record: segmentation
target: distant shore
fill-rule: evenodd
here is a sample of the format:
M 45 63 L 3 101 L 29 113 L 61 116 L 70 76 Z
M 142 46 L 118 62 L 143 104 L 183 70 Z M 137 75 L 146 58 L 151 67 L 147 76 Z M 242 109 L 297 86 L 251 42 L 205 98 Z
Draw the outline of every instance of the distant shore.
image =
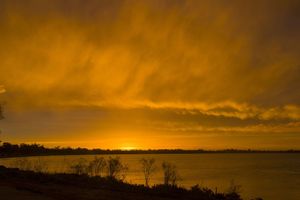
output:
M 249 149 L 245 150 L 237 149 L 210 150 L 199 149 L 195 150 L 173 149 L 155 149 L 141 150 L 137 149 L 129 150 L 114 149 L 116 150 L 104 149 L 92 149 L 82 148 L 78 147 L 78 148 L 63 147 L 47 148 L 42 145 L 38 144 L 11 144 L 5 142 L 0 145 L 0 158 L 12 157 L 35 156 L 41 156 L 64 155 L 101 155 L 136 154 L 192 154 L 215 153 L 300 153 L 300 150 L 255 150 Z

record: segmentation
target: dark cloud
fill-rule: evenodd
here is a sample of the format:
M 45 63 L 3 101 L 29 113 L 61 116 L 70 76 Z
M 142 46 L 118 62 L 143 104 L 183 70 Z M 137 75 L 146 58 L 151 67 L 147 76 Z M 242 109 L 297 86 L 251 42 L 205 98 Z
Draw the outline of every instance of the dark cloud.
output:
M 146 1 L 130 0 L 126 1 L 116 0 L 87 1 L 81 0 L 27 0 L 2 0 L 0 4 L 0 93 L 13 117 L 21 113 L 35 110 L 43 113 L 48 111 L 57 112 L 57 116 L 80 115 L 86 111 L 77 111 L 78 107 L 101 109 L 108 109 L 104 124 L 118 124 L 118 129 L 139 127 L 139 129 L 187 132 L 203 133 L 208 132 L 258 132 L 262 131 L 279 132 L 299 132 L 300 68 L 299 58 L 300 46 L 300 4 L 298 0 L 278 1 L 197 1 L 152 0 Z M 84 120 L 82 127 L 86 129 L 90 126 L 97 130 L 102 128 L 95 125 L 99 114 L 91 112 L 94 119 Z M 55 132 L 76 132 L 77 128 L 55 123 Z M 22 131 L 5 124 L 5 131 L 14 133 Z M 37 120 L 36 114 L 30 113 L 28 119 Z M 59 111 L 66 108 L 72 110 L 65 115 Z M 37 133 L 37 129 L 30 124 L 27 128 Z M 68 116 L 61 121 L 72 123 Z M 47 116 L 39 120 L 48 120 Z

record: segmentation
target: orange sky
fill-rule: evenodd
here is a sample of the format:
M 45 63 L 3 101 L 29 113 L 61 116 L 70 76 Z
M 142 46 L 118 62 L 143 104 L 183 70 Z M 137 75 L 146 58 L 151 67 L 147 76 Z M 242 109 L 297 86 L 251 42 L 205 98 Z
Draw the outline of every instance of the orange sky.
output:
M 0 6 L 0 102 L 5 102 L 4 109 L 5 119 L 0 121 L 1 140 L 13 142 L 36 142 L 51 146 L 74 146 L 108 148 L 183 148 L 192 149 L 196 148 L 217 149 L 227 148 L 296 149 L 300 148 L 300 6 L 299 1 L 291 0 L 276 2 L 272 0 L 246 1 L 158 0 L 146 1 L 130 0 L 71 0 L 64 1 L 54 0 L 2 0 Z

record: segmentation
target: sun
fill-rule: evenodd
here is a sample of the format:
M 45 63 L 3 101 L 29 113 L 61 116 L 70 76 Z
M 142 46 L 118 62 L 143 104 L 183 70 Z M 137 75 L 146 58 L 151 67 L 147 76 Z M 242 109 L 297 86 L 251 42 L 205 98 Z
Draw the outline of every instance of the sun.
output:
M 122 149 L 120 150 L 126 150 L 124 151 L 132 150 L 136 149 L 136 147 L 130 146 L 125 146 L 120 148 Z
M 125 144 L 121 146 L 120 149 L 123 150 L 127 151 L 136 149 L 138 148 L 134 145 L 130 144 Z

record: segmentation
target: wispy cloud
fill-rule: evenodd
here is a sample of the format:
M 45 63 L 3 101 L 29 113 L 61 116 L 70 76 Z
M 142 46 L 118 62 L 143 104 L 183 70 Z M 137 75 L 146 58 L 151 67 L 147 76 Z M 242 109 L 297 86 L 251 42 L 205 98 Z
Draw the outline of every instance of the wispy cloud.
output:
M 4 87 L 5 86 L 0 85 L 0 94 L 3 93 L 7 92 L 6 91 Z
M 83 107 L 115 108 L 124 109 L 145 108 L 156 109 L 156 110 L 167 109 L 172 110 L 177 113 L 184 114 L 182 115 L 188 114 L 193 115 L 199 113 L 212 116 L 217 116 L 230 117 L 242 119 L 256 118 L 260 120 L 285 119 L 296 120 L 300 120 L 300 106 L 296 105 L 272 106 L 274 107 L 258 106 L 253 104 L 243 103 L 238 103 L 230 101 L 221 102 L 215 103 L 199 102 L 193 103 L 185 102 L 162 102 L 140 101 L 132 101 L 124 99 L 125 100 L 115 100 L 98 102 L 92 101 L 81 102 L 79 101 L 71 101 L 66 104 L 60 104 L 60 106 L 69 106 L 74 107 L 78 106 Z
M 78 109 L 106 110 L 110 117 L 104 122 L 108 124 L 119 123 L 121 128 L 122 120 L 128 120 L 124 124 L 147 126 L 152 129 L 169 129 L 217 132 L 234 131 L 284 131 L 289 130 L 298 131 L 297 124 L 300 119 L 300 65 L 299 61 L 300 23 L 299 0 L 275 1 L 270 0 L 242 2 L 238 1 L 218 2 L 200 0 L 182 1 L 155 0 L 135 1 L 89 1 L 29 0 L 25 2 L 21 0 L 11 1 L 2 0 L 0 4 L 0 83 L 6 87 L 0 86 L 1 99 L 5 97 L 7 114 L 25 113 L 29 111 L 46 112 L 53 112 L 60 116 L 62 109 L 71 110 L 70 117 L 79 114 Z M 48 120 L 33 114 L 25 117 L 35 119 Z M 95 114 L 91 121 L 96 124 L 98 115 Z M 121 120 L 118 115 L 127 112 Z M 287 128 L 293 122 L 296 126 Z M 59 128 L 64 123 L 59 122 Z

